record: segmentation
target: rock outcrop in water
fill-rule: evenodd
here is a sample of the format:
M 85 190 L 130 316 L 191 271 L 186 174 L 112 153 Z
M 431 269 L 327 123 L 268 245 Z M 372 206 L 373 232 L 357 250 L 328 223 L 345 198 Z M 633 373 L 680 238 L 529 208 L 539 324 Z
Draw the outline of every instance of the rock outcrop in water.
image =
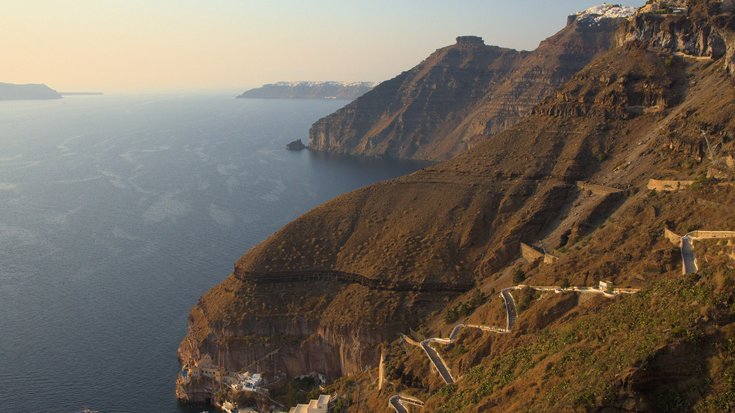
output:
M 574 18 L 563 30 L 541 43 L 533 52 L 522 52 L 485 45 L 479 37 L 471 36 L 458 37 L 455 45 L 439 49 L 416 67 L 376 86 L 373 90 L 340 110 L 316 122 L 310 130 L 310 147 L 315 150 L 361 155 L 431 160 L 447 159 L 469 148 L 488 136 L 502 131 L 515 124 L 537 104 L 554 91 L 599 54 L 613 46 L 620 18 L 606 18 L 593 21 Z
M 682 21 L 674 15 L 635 16 L 631 21 L 619 21 L 618 46 L 594 59 L 514 125 L 453 158 L 410 175 L 351 192 L 308 212 L 248 252 L 236 263 L 232 275 L 204 295 L 190 313 L 189 330 L 178 351 L 182 363 L 192 363 L 207 354 L 227 370 L 256 369 L 274 377 L 279 374 L 291 377 L 315 371 L 333 378 L 350 374 L 350 381 L 340 381 L 332 388 L 345 400 L 360 396 L 361 404 L 350 411 L 372 412 L 384 410 L 390 394 L 375 389 L 374 378 L 382 347 L 387 351 L 387 389 L 421 394 L 428 411 L 562 411 L 569 408 L 664 412 L 670 399 L 685 407 L 714 398 L 712 406 L 735 406 L 726 390 L 733 370 L 732 287 L 728 255 L 711 252 L 707 259 L 715 275 L 674 285 L 663 280 L 679 276 L 674 258 L 678 251 L 663 238 L 664 226 L 685 234 L 691 226 L 733 230 L 735 187 L 697 178 L 702 192 L 683 191 L 661 195 L 645 190 L 649 177 L 687 179 L 706 174 L 711 162 L 703 154 L 702 130 L 717 156 L 726 159 L 735 153 L 735 85 L 724 56 L 702 59 L 676 55 L 680 47 L 654 40 L 671 36 L 692 39 L 718 32 L 728 49 L 734 26 L 732 13 L 715 8 L 716 2 L 694 1 Z M 453 370 L 465 378 L 447 389 L 427 365 L 425 356 L 402 348 L 399 333 L 447 331 L 446 317 L 450 309 L 474 317 L 494 318 L 496 302 L 468 299 L 508 287 L 517 276 L 530 285 L 595 285 L 600 281 L 644 289 L 629 303 L 586 302 L 573 298 L 518 296 L 518 328 L 503 337 L 464 337 L 444 353 Z M 477 38 L 466 38 L 434 55 L 451 60 L 481 54 L 488 64 L 504 53 L 516 60 L 529 58 L 517 52 L 478 45 Z M 558 259 L 552 266 L 519 261 L 520 242 L 557 251 Z M 399 77 L 365 95 L 396 92 L 406 79 Z M 195 399 L 199 396 L 181 387 L 176 394 Z M 415 121 L 432 122 L 432 117 L 417 111 Z M 659 19 L 671 19 L 678 24 L 659 24 Z M 719 295 L 701 292 L 716 287 Z M 426 82 L 415 87 L 428 93 Z M 434 72 L 455 76 L 450 69 Z
M 291 142 L 286 145 L 287 150 L 294 151 L 299 151 L 303 150 L 307 148 L 300 139 L 298 139 Z
M 22 84 L 24 85 L 5 83 L 0 83 L 0 100 L 34 100 L 57 99 L 63 98 L 59 93 L 45 85 L 41 84 Z

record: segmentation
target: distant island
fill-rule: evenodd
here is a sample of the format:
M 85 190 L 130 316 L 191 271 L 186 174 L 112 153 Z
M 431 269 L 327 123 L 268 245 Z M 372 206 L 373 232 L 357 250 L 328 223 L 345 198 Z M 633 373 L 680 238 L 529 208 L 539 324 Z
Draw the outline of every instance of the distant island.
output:
M 338 99 L 353 100 L 371 90 L 375 84 L 371 82 L 345 82 L 327 81 L 323 82 L 301 81 L 295 82 L 279 82 L 270 84 L 266 84 L 259 88 L 251 89 L 236 97 L 239 98 L 272 99 Z
M 102 92 L 59 92 L 60 95 L 65 96 L 95 96 L 104 95 L 104 93 Z
M 55 99 L 63 98 L 58 92 L 43 84 L 20 84 L 0 83 L 0 100 L 32 100 Z

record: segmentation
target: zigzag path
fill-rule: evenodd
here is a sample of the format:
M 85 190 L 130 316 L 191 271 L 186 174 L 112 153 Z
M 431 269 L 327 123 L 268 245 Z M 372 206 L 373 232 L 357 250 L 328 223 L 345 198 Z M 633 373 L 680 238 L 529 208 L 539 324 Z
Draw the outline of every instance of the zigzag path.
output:
M 623 294 L 634 294 L 638 289 L 619 288 L 609 291 L 591 287 L 572 287 L 550 286 L 530 286 L 521 284 L 503 289 L 500 294 L 504 301 L 506 313 L 506 324 L 505 328 L 484 325 L 466 324 L 461 323 L 454 326 L 447 338 L 436 337 L 424 339 L 421 343 L 405 335 L 401 336 L 408 344 L 421 347 L 434 367 L 446 384 L 456 383 L 456 379 L 452 374 L 450 369 L 439 353 L 430 345 L 434 343 L 446 345 L 455 342 L 462 328 L 471 328 L 493 333 L 504 334 L 510 333 L 515 325 L 517 317 L 516 304 L 510 291 L 527 288 L 539 291 L 552 291 L 556 293 L 573 292 L 602 294 L 607 297 L 612 297 Z M 408 407 L 404 404 L 411 404 L 423 407 L 423 402 L 413 398 L 411 400 L 420 402 L 421 404 L 407 402 L 406 396 L 395 395 L 390 398 L 389 404 L 397 413 L 408 413 Z

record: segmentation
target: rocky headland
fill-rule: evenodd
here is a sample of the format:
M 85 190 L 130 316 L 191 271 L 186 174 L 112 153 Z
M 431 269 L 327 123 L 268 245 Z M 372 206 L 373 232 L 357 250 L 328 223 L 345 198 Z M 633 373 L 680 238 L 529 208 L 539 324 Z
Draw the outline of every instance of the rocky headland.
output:
M 600 18 L 599 12 L 576 15 L 561 33 L 544 42 L 547 53 L 513 51 L 484 45 L 479 38 L 462 37 L 413 69 L 381 85 L 313 127 L 311 146 L 351 153 L 362 144 L 338 142 L 326 136 L 391 148 L 391 156 L 423 157 L 426 140 L 407 152 L 380 131 L 411 131 L 418 140 L 466 125 L 464 136 L 484 136 L 496 123 L 487 95 L 513 79 L 529 87 L 505 97 L 507 105 L 524 109 L 498 133 L 462 148 L 460 155 L 407 176 L 373 185 L 341 196 L 303 215 L 246 253 L 235 265 L 232 275 L 201 298 L 189 315 L 189 331 L 178 350 L 181 363 L 190 366 L 207 357 L 226 370 L 258 370 L 274 381 L 316 372 L 335 380 L 329 388 L 349 411 L 384 412 L 395 394 L 411 394 L 422 399 L 428 412 L 542 411 L 727 411 L 735 408 L 731 378 L 735 371 L 735 309 L 735 244 L 720 240 L 695 250 L 705 270 L 682 279 L 679 247 L 666 240 L 664 228 L 682 235 L 696 229 L 735 230 L 735 171 L 729 161 L 735 154 L 735 86 L 731 64 L 735 18 L 729 2 L 691 0 L 684 9 L 644 9 L 629 17 Z M 479 330 L 460 333 L 438 351 L 458 380 L 447 386 L 420 348 L 406 345 L 401 333 L 418 338 L 447 337 L 455 322 L 503 326 L 507 311 L 496 293 L 518 284 L 541 286 L 596 286 L 601 283 L 641 290 L 634 296 L 609 299 L 523 289 L 513 293 L 518 315 L 512 332 L 492 335 Z M 667 192 L 647 189 L 650 178 L 692 181 L 685 189 Z M 212 393 L 179 384 L 177 394 L 182 400 L 201 401 Z M 554 259 L 526 259 L 521 253 L 521 243 L 546 253 Z M 368 141 L 350 138 L 346 131 L 375 130 Z M 433 147 L 437 157 L 455 153 L 456 143 Z M 529 74 L 551 61 L 558 68 L 540 77 Z M 532 104 L 526 90 L 549 90 Z M 389 109 L 378 126 L 370 114 Z
M 45 85 L 41 84 L 20 84 L 0 83 L 0 100 L 34 100 L 59 99 L 63 97 L 59 93 Z
M 377 85 L 375 89 L 336 112 L 316 122 L 310 130 L 310 148 L 318 150 L 359 155 L 429 160 L 447 159 L 464 151 L 491 135 L 502 131 L 515 124 L 533 108 L 597 56 L 614 45 L 616 32 L 623 18 L 615 15 L 605 17 L 596 21 L 575 15 L 559 33 L 542 42 L 535 51 L 525 52 L 485 45 L 481 38 L 473 36 L 458 37 L 456 44 L 438 50 L 418 65 L 392 79 Z

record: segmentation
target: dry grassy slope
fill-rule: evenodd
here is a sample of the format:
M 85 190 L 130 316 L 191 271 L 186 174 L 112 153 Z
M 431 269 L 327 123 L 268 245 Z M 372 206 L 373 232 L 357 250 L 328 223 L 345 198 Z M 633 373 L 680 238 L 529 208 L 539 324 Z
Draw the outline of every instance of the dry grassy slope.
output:
M 470 331 L 462 334 L 456 344 L 439 349 L 460 380 L 456 385 L 447 386 L 442 383 L 419 349 L 395 343 L 388 348 L 387 368 L 388 385 L 379 393 L 374 384 L 375 370 L 358 377 L 359 391 L 354 378 L 340 380 L 331 387 L 343 398 L 350 399 L 350 412 L 372 412 L 389 411 L 385 408 L 387 397 L 398 392 L 415 395 L 426 402 L 425 412 L 545 412 L 600 411 L 675 412 L 694 411 L 723 412 L 735 409 L 735 384 L 732 380 L 735 369 L 735 269 L 714 265 L 699 277 L 683 279 L 675 277 L 652 283 L 637 295 L 609 300 L 598 297 L 585 302 L 573 295 L 540 294 L 519 319 L 523 328 L 509 335 L 495 335 Z
M 388 370 L 392 382 L 382 393 L 366 392 L 368 405 L 377 410 L 389 392 L 406 391 L 427 398 L 432 411 L 557 411 L 585 410 L 587 403 L 597 406 L 607 403 L 640 411 L 662 411 L 650 407 L 670 403 L 680 406 L 689 406 L 709 397 L 725 397 L 719 387 L 727 384 L 722 365 L 724 356 L 711 349 L 728 344 L 722 338 L 732 338 L 734 315 L 732 284 L 735 280 L 734 262 L 722 255 L 722 243 L 713 243 L 706 254 L 703 246 L 698 254 L 702 257 L 708 255 L 706 275 L 696 289 L 715 289 L 726 296 L 707 295 L 706 299 L 690 300 L 677 295 L 688 283 L 668 282 L 680 278 L 680 260 L 678 249 L 662 238 L 664 224 L 681 232 L 694 228 L 732 226 L 735 222 L 735 189 L 706 187 L 699 190 L 672 194 L 652 194 L 644 192 L 632 199 L 587 239 L 570 247 L 556 266 L 516 263 L 526 274 L 525 283 L 533 285 L 559 285 L 565 278 L 573 285 L 592 285 L 598 280 L 614 279 L 620 284 L 644 287 L 644 298 L 620 297 L 613 300 L 580 294 L 533 293 L 528 290 L 513 292 L 520 311 L 516 329 L 508 336 L 467 330 L 454 345 L 438 347 L 456 375 L 472 377 L 473 382 L 461 381 L 457 388 L 469 392 L 450 400 L 446 397 L 452 393 L 432 370 L 424 354 L 416 348 L 394 343 L 389 351 Z M 492 384 L 492 392 L 479 386 L 490 377 L 482 370 L 504 360 L 514 366 L 515 349 L 525 347 L 534 351 L 532 356 L 524 355 L 525 371 L 508 369 L 506 381 Z M 469 323 L 505 326 L 505 313 L 500 296 L 494 295 L 465 320 Z M 680 352 L 692 345 L 685 340 L 698 335 L 707 335 L 698 351 L 666 366 L 647 366 L 647 358 L 665 358 L 669 352 Z M 536 343 L 571 327 L 587 339 L 552 348 L 537 348 Z M 423 336 L 446 336 L 454 323 L 445 323 L 443 311 L 418 332 Z M 509 285 L 511 281 L 496 274 L 485 280 L 481 288 L 487 292 L 489 285 Z M 690 372 L 688 368 L 702 376 L 691 383 L 697 394 L 687 395 L 686 385 Z M 675 377 L 651 379 L 651 369 L 677 373 Z M 673 397 L 657 385 L 674 382 Z M 711 391 L 704 384 L 707 377 L 716 384 L 717 391 Z M 619 364 L 609 365 L 599 360 L 617 358 Z M 691 366 L 692 358 L 702 359 L 700 365 Z M 601 325 L 613 331 L 597 332 Z M 455 301 L 466 302 L 472 293 Z M 632 299 L 636 304 L 630 305 L 624 302 Z M 614 323 L 609 313 L 614 310 Z M 591 384 L 597 386 L 587 393 Z M 594 356 L 598 352 L 611 354 Z

